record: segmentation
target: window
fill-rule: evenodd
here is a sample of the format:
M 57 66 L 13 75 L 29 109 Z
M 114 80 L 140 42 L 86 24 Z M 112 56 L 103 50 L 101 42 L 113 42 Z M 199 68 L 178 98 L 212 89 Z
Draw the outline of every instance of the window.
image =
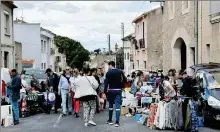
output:
M 124 53 L 124 60 L 126 60 L 126 53 Z
M 139 70 L 139 60 L 137 60 L 137 67 Z
M 146 65 L 146 61 L 144 61 L 144 68 L 145 70 L 147 66 Z
M 44 51 L 44 47 L 43 40 L 41 40 L 41 50 L 42 54 Z
M 133 70 L 135 67 L 133 62 L 133 64 Z
M 46 53 L 46 41 L 44 41 L 44 53 Z
M 41 63 L 41 69 L 44 69 L 44 63 Z
M 5 51 L 4 52 L 4 68 L 8 68 L 9 55 L 9 52 Z
M 129 60 L 129 53 L 127 53 L 127 60 Z
M 46 63 L 44 63 L 44 69 L 46 69 Z
M 185 14 L 189 12 L 189 5 L 190 5 L 189 1 L 182 1 L 182 14 Z
M 7 11 L 4 11 L 4 15 L 5 23 L 4 24 L 5 34 L 8 35 L 10 34 L 10 27 L 9 14 Z
M 208 44 L 206 45 L 207 49 L 207 61 L 210 62 L 210 44 Z

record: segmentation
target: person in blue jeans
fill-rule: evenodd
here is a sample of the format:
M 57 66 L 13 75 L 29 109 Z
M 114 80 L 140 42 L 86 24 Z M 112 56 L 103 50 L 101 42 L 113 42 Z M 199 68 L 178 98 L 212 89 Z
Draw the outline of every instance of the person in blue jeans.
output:
M 62 75 L 61 74 L 60 81 L 58 87 L 58 95 L 61 95 L 62 101 L 62 107 L 63 113 L 62 113 L 63 115 L 61 116 L 66 116 L 67 114 L 72 115 L 72 103 L 71 88 L 70 78 L 71 78 L 70 72 L 71 68 L 68 66 L 67 65 L 66 69 Z M 68 108 L 68 110 L 66 109 Z M 68 107 L 67 106 L 68 104 Z
M 121 105 L 122 101 L 122 91 L 124 88 L 124 84 L 125 86 L 126 79 L 123 72 L 120 70 L 115 68 L 115 63 L 114 61 L 110 61 L 108 64 L 109 66 L 109 70 L 106 74 L 106 77 L 104 82 L 105 84 L 105 92 L 108 97 L 109 105 L 109 118 L 107 122 L 107 124 L 113 125 L 112 117 L 113 113 L 113 106 L 115 103 L 116 110 L 115 108 L 116 114 L 116 118 L 115 127 L 119 127 L 120 126 L 119 122 L 120 118 Z
M 14 114 L 14 125 L 20 124 L 19 123 L 19 107 L 18 102 L 20 98 L 20 90 L 22 86 L 21 85 L 21 79 L 18 75 L 16 69 L 12 69 L 11 72 L 11 80 L 9 84 L 7 84 L 8 91 L 10 91 L 9 94 L 9 100 L 12 106 Z

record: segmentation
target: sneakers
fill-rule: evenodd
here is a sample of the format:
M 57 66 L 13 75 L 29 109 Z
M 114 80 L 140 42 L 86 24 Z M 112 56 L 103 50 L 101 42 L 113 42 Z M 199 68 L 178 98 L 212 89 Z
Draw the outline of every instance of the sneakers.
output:
M 112 125 L 113 125 L 113 122 L 109 120 L 108 119 L 107 124 Z
M 72 115 L 72 112 L 69 112 L 68 115 Z
M 120 125 L 118 121 L 116 121 L 115 126 L 115 127 L 119 127 Z
M 19 123 L 19 121 L 14 121 L 14 125 L 18 125 Z
M 96 126 L 96 123 L 93 121 L 89 121 L 88 124 L 95 126 Z
M 85 127 L 89 126 L 88 125 L 88 123 L 85 123 Z

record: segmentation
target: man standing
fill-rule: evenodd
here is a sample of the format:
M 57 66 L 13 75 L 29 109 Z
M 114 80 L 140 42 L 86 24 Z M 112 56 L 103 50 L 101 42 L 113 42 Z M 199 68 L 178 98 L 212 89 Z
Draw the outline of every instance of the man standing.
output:
M 115 103 L 116 111 L 116 118 L 115 127 L 119 127 L 120 126 L 119 122 L 120 116 L 120 111 L 122 100 L 122 91 L 124 87 L 124 85 L 126 81 L 126 79 L 122 71 L 118 69 L 115 68 L 115 63 L 114 61 L 110 61 L 108 64 L 109 66 L 109 70 L 106 74 L 105 85 L 105 92 L 108 96 L 109 106 L 109 120 L 108 118 L 107 124 L 113 125 L 112 119 L 113 111 L 113 106 Z
M 70 80 L 73 80 L 69 78 L 71 78 L 70 71 L 71 70 L 69 66 L 67 66 L 66 69 L 61 76 L 60 79 L 58 87 L 58 95 L 61 95 L 62 99 L 62 104 L 63 116 L 66 116 L 68 111 L 69 114 L 70 115 L 72 115 L 72 104 L 71 89 L 71 85 Z M 67 106 L 68 103 L 68 107 Z M 66 109 L 68 108 L 68 110 Z
M 20 89 L 22 88 L 21 83 L 21 79 L 17 74 L 17 73 L 16 69 L 12 69 L 11 72 L 11 81 L 8 85 L 7 83 L 8 90 L 9 89 L 12 91 L 9 96 L 10 102 L 12 106 L 14 114 L 14 125 L 20 124 L 19 123 L 19 108 L 18 101 L 20 98 Z
M 56 98 L 55 109 L 55 113 L 58 113 L 57 109 L 58 111 L 58 108 L 62 107 L 61 106 L 61 100 L 59 95 L 58 94 L 59 77 L 58 75 L 53 72 L 50 68 L 48 68 L 45 73 L 47 74 L 48 78 L 47 83 L 48 81 L 48 88 L 54 92 L 55 92 Z M 48 111 L 48 115 L 50 112 L 51 111 Z

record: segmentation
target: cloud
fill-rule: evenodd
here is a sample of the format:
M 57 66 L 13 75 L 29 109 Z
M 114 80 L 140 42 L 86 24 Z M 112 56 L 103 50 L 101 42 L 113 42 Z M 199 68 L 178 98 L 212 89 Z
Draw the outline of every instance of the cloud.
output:
M 68 3 L 64 2 L 66 3 L 61 2 L 63 3 L 59 2 L 55 3 L 56 2 L 47 2 L 49 3 L 45 3 L 43 6 L 39 7 L 39 11 L 47 12 L 48 10 L 59 11 L 57 10 L 67 13 L 76 13 L 80 11 L 80 8 L 70 3 Z
M 116 13 L 122 11 L 121 7 L 120 9 L 120 4 L 112 1 L 110 2 L 104 1 L 106 2 L 100 2 L 92 6 L 91 9 L 96 12 L 103 12 L 107 13 L 111 12 L 112 13 Z M 112 6 L 109 6 L 110 5 Z
M 123 22 L 125 26 L 125 36 L 134 32 L 134 28 L 131 24 L 138 12 L 141 13 L 148 11 L 157 4 L 150 4 L 147 0 L 140 11 L 140 8 L 143 2 L 143 1 L 95 1 L 58 1 L 39 1 L 35 2 L 33 1 L 29 2 L 23 1 L 15 1 L 15 3 L 18 7 L 18 9 L 15 9 L 14 16 L 14 20 L 16 17 L 20 18 L 23 10 L 23 16 L 25 21 L 32 23 L 41 23 L 42 27 L 52 31 L 56 34 L 69 37 L 81 42 L 84 47 L 90 50 L 93 50 L 99 48 L 108 48 L 107 39 L 107 35 L 111 33 L 111 47 L 114 48 L 115 43 L 122 45 L 121 37 L 122 39 L 121 30 L 121 23 Z

